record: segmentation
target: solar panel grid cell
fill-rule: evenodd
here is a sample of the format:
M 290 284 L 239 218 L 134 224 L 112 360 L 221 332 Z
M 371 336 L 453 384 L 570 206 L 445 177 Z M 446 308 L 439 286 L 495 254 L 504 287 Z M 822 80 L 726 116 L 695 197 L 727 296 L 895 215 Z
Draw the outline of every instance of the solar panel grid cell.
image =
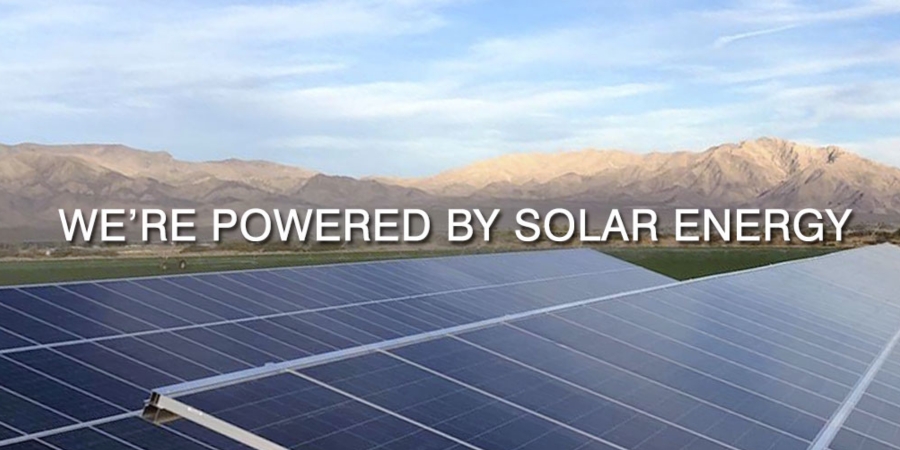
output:
M 872 448 L 878 450 L 895 450 L 900 449 L 900 378 L 895 374 L 896 364 L 900 359 L 900 350 L 895 349 L 889 357 L 886 363 L 876 375 L 874 381 L 867 389 L 865 394 L 855 406 L 854 410 L 848 417 L 841 430 L 836 436 L 830 447 L 833 450 L 855 450 Z
M 505 403 L 502 396 L 516 393 L 502 392 L 498 396 L 473 392 L 468 388 L 385 356 L 373 355 L 306 371 L 307 375 L 328 381 L 338 389 L 345 389 L 424 424 L 448 432 L 481 448 L 546 448 L 547 440 L 565 437 L 578 448 L 588 439 L 597 448 L 617 448 L 592 435 L 566 428 L 565 424 L 547 416 L 537 416 L 525 409 Z M 527 406 L 550 414 L 583 416 L 604 407 L 591 399 L 578 400 L 572 389 L 568 394 L 548 390 L 547 383 L 541 382 L 534 386 L 526 386 L 519 395 L 544 392 L 537 403 L 531 402 Z M 648 445 L 640 448 L 654 448 L 648 442 L 668 443 L 668 448 L 680 439 L 688 443 L 696 439 L 665 427 L 648 437 L 645 429 L 635 428 L 641 423 L 630 416 L 624 420 L 632 424 L 616 428 L 617 439 L 647 439 Z M 440 360 L 459 368 L 473 370 L 478 364 L 465 366 L 452 354 L 438 354 Z M 518 377 L 518 384 L 510 383 L 513 379 L 493 379 L 493 385 L 515 390 L 526 381 Z M 247 402 L 243 400 L 231 404 L 237 409 Z M 529 430 L 529 433 L 511 433 L 510 430 Z M 361 374 L 349 379 L 346 374 Z M 264 408 L 270 412 L 282 408 Z M 581 403 L 582 409 L 573 406 Z M 300 408 L 307 412 L 311 408 Z
M 231 423 L 241 423 L 249 430 L 287 448 L 330 448 L 367 449 L 382 446 L 397 446 L 401 441 L 415 437 L 417 443 L 421 442 L 427 448 L 449 448 L 455 446 L 454 442 L 429 433 L 403 421 L 292 375 L 285 374 L 250 383 L 228 387 L 214 395 L 202 394 L 192 396 L 191 401 Z
M 482 341 L 474 344 L 508 361 L 584 388 L 599 396 L 650 414 L 657 420 L 662 420 L 699 434 L 709 434 L 720 439 L 720 444 L 734 445 L 727 432 L 734 429 L 744 430 L 734 440 L 747 434 L 757 437 L 784 438 L 774 428 L 749 416 L 735 417 L 728 414 L 722 404 L 743 404 L 756 408 L 762 402 L 748 403 L 750 397 L 729 386 L 711 379 L 703 379 L 696 374 L 679 367 L 660 367 L 657 361 L 644 357 L 623 365 L 613 352 L 600 353 L 585 347 L 569 347 L 561 351 L 557 341 L 547 341 L 542 343 L 542 339 L 552 339 L 552 334 L 530 334 L 536 329 L 524 331 L 507 332 L 506 342 L 476 336 L 462 335 L 463 340 Z M 509 347 L 520 347 L 526 343 L 544 351 L 518 352 L 518 356 L 509 356 L 503 353 Z M 538 353 L 547 354 L 545 361 L 534 355 Z

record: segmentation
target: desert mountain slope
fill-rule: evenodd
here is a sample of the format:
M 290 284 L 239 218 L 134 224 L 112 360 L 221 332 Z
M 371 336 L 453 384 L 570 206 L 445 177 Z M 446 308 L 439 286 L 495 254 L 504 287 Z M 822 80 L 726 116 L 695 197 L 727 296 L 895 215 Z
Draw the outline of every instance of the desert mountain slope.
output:
M 432 196 L 419 190 L 368 181 L 322 175 L 310 170 L 261 161 L 231 160 L 199 163 L 179 161 L 167 153 L 141 151 L 117 145 L 46 146 L 31 144 L 12 146 L 0 145 L 0 230 L 12 228 L 37 228 L 45 231 L 28 235 L 47 236 L 47 240 L 60 239 L 58 210 L 101 208 L 193 208 L 206 217 L 212 208 L 243 210 L 256 207 L 274 208 L 367 206 L 376 200 L 386 205 L 428 201 Z
M 426 178 L 393 180 L 398 185 L 419 188 L 437 195 L 460 195 L 475 198 L 502 198 L 544 200 L 558 198 L 599 201 L 621 206 L 646 205 L 675 205 L 720 207 L 749 205 L 786 208 L 823 207 L 852 207 L 879 214 L 900 213 L 900 169 L 878 164 L 836 147 L 812 147 L 774 138 L 761 139 L 720 145 L 699 153 L 689 152 L 635 154 L 618 151 L 588 150 L 564 153 L 513 154 L 477 163 Z
M 315 171 L 263 161 L 246 161 L 234 159 L 206 162 L 189 162 L 177 160 L 166 152 L 154 152 L 139 150 L 120 145 L 103 145 L 93 144 L 48 146 L 32 144 L 20 144 L 15 146 L 0 146 L 0 158 L 4 155 L 17 155 L 26 158 L 31 155 L 53 156 L 83 161 L 94 167 L 103 168 L 130 177 L 150 178 L 163 183 L 179 185 L 212 179 L 250 183 L 268 190 L 284 193 L 296 190 L 303 182 L 316 175 Z
M 212 209 L 327 207 L 333 208 L 420 207 L 439 212 L 449 207 L 534 207 L 541 210 L 556 207 L 622 208 L 643 206 L 666 210 L 675 207 L 720 208 L 728 207 L 821 208 L 854 208 L 857 220 L 876 220 L 900 223 L 900 169 L 882 165 L 835 147 L 810 147 L 771 137 L 731 144 L 725 144 L 700 152 L 635 154 L 621 151 L 584 150 L 575 152 L 507 155 L 421 179 L 358 179 L 320 174 L 310 170 L 261 161 L 184 162 L 164 152 L 148 152 L 117 145 L 46 146 L 31 144 L 0 146 L 0 240 L 4 240 L 3 230 L 13 228 L 38 230 L 31 234 L 50 240 L 60 239 L 58 208 L 196 208 L 201 215 Z

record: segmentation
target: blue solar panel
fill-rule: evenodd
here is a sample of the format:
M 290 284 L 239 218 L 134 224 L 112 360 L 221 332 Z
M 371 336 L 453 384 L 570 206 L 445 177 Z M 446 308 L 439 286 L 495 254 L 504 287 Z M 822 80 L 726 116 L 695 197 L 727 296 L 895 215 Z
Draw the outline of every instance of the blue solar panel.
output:
M 444 370 L 434 370 L 427 366 L 416 366 L 386 355 L 374 354 L 301 371 L 305 375 L 353 395 L 376 403 L 424 424 L 454 435 L 479 448 L 491 449 L 512 448 L 547 448 L 547 439 L 562 439 L 568 445 L 551 448 L 582 448 L 589 443 L 592 448 L 614 448 L 583 429 L 580 425 L 590 423 L 598 426 L 601 421 L 611 422 L 617 416 L 611 404 L 599 402 L 583 393 L 540 376 L 532 376 L 515 368 L 498 366 L 488 358 L 468 359 L 444 346 L 450 352 L 427 355 L 426 359 L 443 359 Z M 449 342 L 434 341 L 432 345 L 442 347 Z M 492 374 L 483 379 L 479 374 Z M 673 433 L 668 438 L 677 439 Z M 399 352 L 413 349 L 408 347 Z
M 58 448 L 75 448 L 71 442 L 50 443 L 50 436 L 70 434 L 89 427 L 84 422 L 94 421 L 92 430 L 120 422 L 111 418 L 137 414 L 152 389 L 246 369 L 473 322 L 547 306 L 671 282 L 667 278 L 592 251 L 568 250 L 282 269 L 0 289 L 0 445 L 48 445 Z M 39 444 L 28 437 L 35 434 L 45 437 Z M 141 442 L 129 441 L 131 445 L 146 448 Z M 108 448 L 98 443 L 90 448 Z
M 83 427 L 5 446 L 4 448 L 12 450 L 116 450 L 154 449 L 179 450 L 250 450 L 249 448 L 219 435 L 187 422 L 183 422 L 168 428 L 157 427 L 138 418 L 127 418 L 99 425 Z
M 379 348 L 322 363 L 303 359 L 278 366 L 275 377 L 254 378 L 252 389 L 235 373 L 232 385 L 199 390 L 197 382 L 181 397 L 177 386 L 163 391 L 186 404 L 225 417 L 234 425 L 252 430 L 264 429 L 269 423 L 287 420 L 286 433 L 311 426 L 302 419 L 312 407 L 302 404 L 308 386 L 350 403 L 390 412 L 425 431 L 455 438 L 477 449 L 535 448 L 525 436 L 561 435 L 573 446 L 643 450 L 682 448 L 749 450 L 833 449 L 896 449 L 900 431 L 900 356 L 887 354 L 900 338 L 900 305 L 895 296 L 900 284 L 892 275 L 900 264 L 900 249 L 883 245 L 759 270 L 648 289 L 574 306 L 536 312 L 497 321 L 496 325 L 453 331 L 402 345 Z M 360 423 L 351 416 L 337 430 L 350 429 Z M 274 378 L 299 388 L 270 386 Z M 539 307 L 545 292 L 535 296 L 532 306 Z M 282 391 L 297 392 L 286 398 L 277 396 Z M 296 443 L 272 438 L 281 446 Z M 346 448 L 372 448 L 361 443 Z M 829 430 L 840 430 L 832 441 Z
M 211 394 L 202 393 L 191 398 L 195 403 L 215 412 L 222 420 L 243 424 L 249 431 L 286 447 L 319 448 L 411 448 L 402 442 L 410 441 L 423 448 L 446 449 L 456 447 L 457 443 L 361 403 L 350 400 L 336 393 L 292 375 L 279 375 L 255 382 L 234 385 Z
M 900 447 L 900 351 L 896 347 L 881 369 L 877 372 L 873 382 L 859 401 L 830 446 L 831 450 L 856 450 L 860 449 L 895 450 Z

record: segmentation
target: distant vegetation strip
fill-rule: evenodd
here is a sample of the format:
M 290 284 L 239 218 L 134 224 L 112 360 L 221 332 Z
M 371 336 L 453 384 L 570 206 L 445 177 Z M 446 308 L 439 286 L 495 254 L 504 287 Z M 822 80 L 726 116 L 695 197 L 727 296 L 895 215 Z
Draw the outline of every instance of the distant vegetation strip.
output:
M 502 252 L 511 250 L 504 248 L 462 248 L 460 249 L 408 250 L 341 251 L 281 253 L 191 254 L 177 254 L 142 257 L 89 257 L 12 259 L 0 260 L 0 286 L 85 280 L 125 278 L 256 269 L 396 259 L 402 259 Z
M 400 251 L 396 250 L 292 253 L 288 254 L 251 254 L 159 257 L 23 259 L 0 261 L 0 285 L 14 285 L 98 279 L 105 279 L 267 268 L 392 259 L 431 257 L 516 250 L 521 252 L 522 248 L 501 248 L 484 247 L 478 248 Z M 833 247 L 796 246 L 792 247 L 602 247 L 600 251 L 677 279 L 686 279 L 819 255 L 835 251 Z
M 786 261 L 818 256 L 840 250 L 834 247 L 808 246 L 795 246 L 793 247 L 702 247 L 606 248 L 601 251 L 616 257 L 679 280 L 683 280 L 766 265 Z

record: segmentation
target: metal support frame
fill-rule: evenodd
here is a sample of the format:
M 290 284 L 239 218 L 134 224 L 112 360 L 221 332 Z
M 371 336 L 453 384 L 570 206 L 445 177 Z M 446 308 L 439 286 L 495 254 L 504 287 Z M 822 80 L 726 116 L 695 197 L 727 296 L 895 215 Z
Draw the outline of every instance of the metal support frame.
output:
M 833 414 L 808 448 L 810 450 L 827 450 L 847 419 L 853 411 L 880 370 L 900 341 L 900 330 L 898 330 L 882 350 L 878 356 L 871 364 L 841 405 Z
M 236 426 L 176 400 L 159 394 L 153 394 L 153 407 L 145 409 L 143 418 L 152 420 L 156 424 L 165 423 L 179 417 L 183 418 L 257 450 L 288 450 L 288 449 L 244 429 Z

